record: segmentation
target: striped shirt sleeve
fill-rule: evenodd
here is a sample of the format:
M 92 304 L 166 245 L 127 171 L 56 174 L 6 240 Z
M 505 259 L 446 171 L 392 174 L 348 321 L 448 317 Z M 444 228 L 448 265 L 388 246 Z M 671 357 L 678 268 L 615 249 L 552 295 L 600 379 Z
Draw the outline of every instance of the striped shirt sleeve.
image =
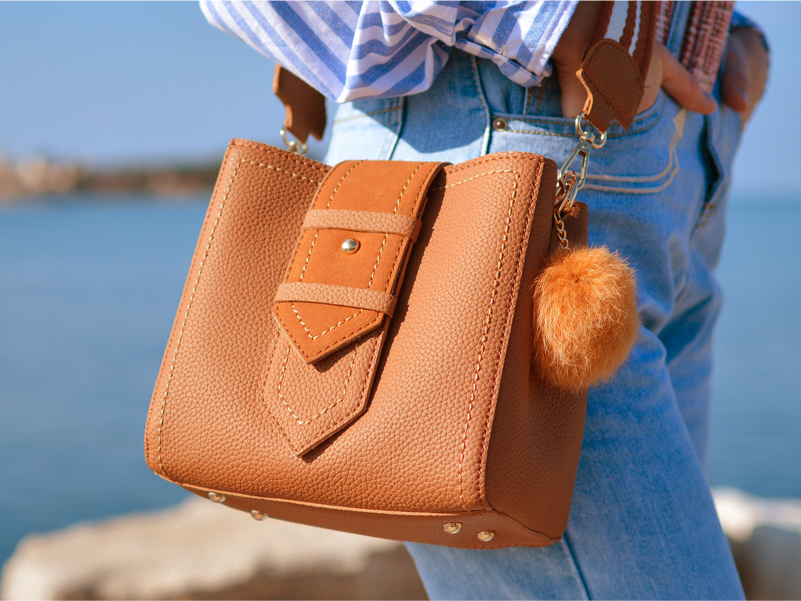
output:
M 513 82 L 527 87 L 540 85 L 551 73 L 549 58 L 576 8 L 577 0 L 561 1 L 454 2 L 439 0 L 422 0 L 285 2 L 232 0 L 200 0 L 203 13 L 211 24 L 236 37 L 302 78 L 333 101 L 346 102 L 366 97 L 390 97 L 421 93 L 429 88 L 455 48 L 492 61 Z

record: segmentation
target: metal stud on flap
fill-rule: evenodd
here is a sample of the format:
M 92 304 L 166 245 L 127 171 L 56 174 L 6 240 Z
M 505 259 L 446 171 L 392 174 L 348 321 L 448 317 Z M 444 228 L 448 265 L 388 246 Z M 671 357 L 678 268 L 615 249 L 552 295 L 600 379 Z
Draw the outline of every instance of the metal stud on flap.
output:
M 209 500 L 210 500 L 215 503 L 224 503 L 226 499 L 226 496 L 213 492 L 209 492 L 208 495 Z
M 494 531 L 482 531 L 477 534 L 477 537 L 480 541 L 485 542 L 489 542 L 493 539 L 495 534 Z
M 341 250 L 344 254 L 349 255 L 353 254 L 359 249 L 360 245 L 359 241 L 349 238 L 342 242 L 341 246 Z
M 268 515 L 255 509 L 250 512 L 253 519 L 260 521 L 264 520 Z

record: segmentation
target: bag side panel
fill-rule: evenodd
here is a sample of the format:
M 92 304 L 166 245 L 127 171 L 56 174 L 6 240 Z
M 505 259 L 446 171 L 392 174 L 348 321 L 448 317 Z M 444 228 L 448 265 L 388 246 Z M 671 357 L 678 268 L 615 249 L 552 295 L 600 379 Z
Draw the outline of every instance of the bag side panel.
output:
M 247 456 L 230 457 L 230 440 L 239 439 L 256 445 L 270 430 L 261 411 L 242 403 L 242 399 L 260 399 L 260 374 L 279 333 L 269 310 L 278 283 L 282 280 L 297 237 L 300 224 L 318 186 L 330 167 L 256 142 L 233 140 L 226 154 L 199 239 L 151 403 L 145 438 L 147 464 L 158 474 L 181 483 L 207 478 L 210 470 L 219 478 L 235 478 Z M 255 282 L 256 286 L 241 286 L 242 281 Z
M 541 202 L 536 211 L 503 372 L 503 376 L 492 422 L 491 436 L 487 452 L 485 482 L 487 501 L 492 508 L 517 520 L 527 527 L 554 539 L 560 538 L 566 528 L 583 432 L 586 404 L 586 393 L 573 393 L 556 388 L 544 381 L 532 367 L 533 341 L 533 306 L 531 290 L 548 254 L 551 240 L 552 202 Z M 549 172 L 541 184 L 547 190 L 555 189 L 555 173 Z

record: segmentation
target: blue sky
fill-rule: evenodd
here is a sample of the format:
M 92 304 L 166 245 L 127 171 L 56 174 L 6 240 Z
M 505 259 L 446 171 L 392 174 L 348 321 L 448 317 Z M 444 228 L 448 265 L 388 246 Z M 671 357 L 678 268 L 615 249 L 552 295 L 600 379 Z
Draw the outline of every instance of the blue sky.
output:
M 75 159 L 100 165 L 220 158 L 232 136 L 275 143 L 284 112 L 271 93 L 272 63 L 245 45 L 208 25 L 195 2 L 0 2 L 0 21 L 4 29 L 0 41 L 0 153 L 19 158 L 37 153 L 60 159 Z M 773 68 L 766 98 L 749 126 L 738 157 L 735 184 L 740 190 L 798 189 L 801 185 L 801 169 L 797 165 L 797 140 L 801 139 L 801 124 L 791 106 L 801 95 L 801 45 L 797 41 L 801 19 L 801 2 L 739 2 L 738 8 L 764 25 L 773 46 Z

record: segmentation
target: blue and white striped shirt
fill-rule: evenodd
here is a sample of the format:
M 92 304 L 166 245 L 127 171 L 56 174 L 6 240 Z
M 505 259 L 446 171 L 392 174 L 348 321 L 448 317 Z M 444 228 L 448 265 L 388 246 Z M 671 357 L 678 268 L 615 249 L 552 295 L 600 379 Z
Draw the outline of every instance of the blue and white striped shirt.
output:
M 552 71 L 549 59 L 576 7 L 577 0 L 561 2 L 551 1 L 462 2 L 435 0 L 339 1 L 297 2 L 201 0 L 201 8 L 209 22 L 224 31 L 243 40 L 255 49 L 301 77 L 329 98 L 341 103 L 365 97 L 392 97 L 420 93 L 429 88 L 455 48 L 494 62 L 504 75 L 516 83 L 527 87 L 539 85 Z

